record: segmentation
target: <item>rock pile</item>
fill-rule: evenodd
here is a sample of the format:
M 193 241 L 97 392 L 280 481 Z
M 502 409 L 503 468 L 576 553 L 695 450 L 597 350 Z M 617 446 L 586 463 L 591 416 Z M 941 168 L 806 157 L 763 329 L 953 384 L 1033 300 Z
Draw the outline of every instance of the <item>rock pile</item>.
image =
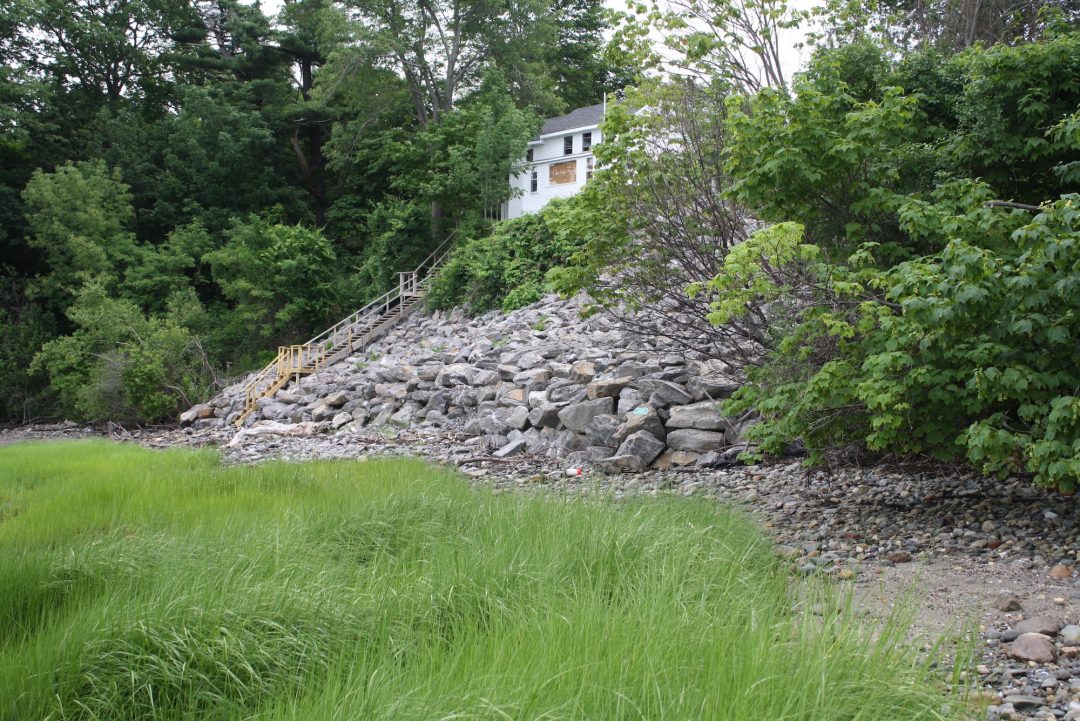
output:
M 525 453 L 562 459 L 567 465 L 616 472 L 639 472 L 651 467 L 692 466 L 711 468 L 732 465 L 746 448 L 744 432 L 753 419 L 724 417 L 718 404 L 738 388 L 736 380 L 724 374 L 720 364 L 658 340 L 633 337 L 600 316 L 581 318 L 583 298 L 565 302 L 551 295 L 536 304 L 506 315 L 493 312 L 470 320 L 459 312 L 413 317 L 368 348 L 367 355 L 351 357 L 259 401 L 259 408 L 244 424 L 254 432 L 271 424 L 314 424 L 319 431 L 338 433 L 381 427 L 466 434 L 475 453 L 490 453 L 493 459 L 506 459 Z M 240 417 L 243 384 L 234 385 L 209 404 L 197 406 L 180 416 L 181 425 L 198 429 L 222 427 Z

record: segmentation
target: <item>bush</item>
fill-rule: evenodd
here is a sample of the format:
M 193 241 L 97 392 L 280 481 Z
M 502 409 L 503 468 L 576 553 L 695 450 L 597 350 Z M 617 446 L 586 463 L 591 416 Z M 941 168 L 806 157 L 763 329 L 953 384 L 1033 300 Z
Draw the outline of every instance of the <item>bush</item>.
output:
M 471 312 L 482 312 L 497 308 L 507 311 L 522 307 L 540 299 L 545 291 L 545 275 L 549 269 L 564 263 L 577 248 L 576 240 L 566 234 L 555 234 L 549 222 L 550 213 L 557 211 L 562 203 L 556 199 L 542 212 L 498 223 L 491 236 L 478 236 L 457 247 L 435 280 L 429 298 L 431 307 L 444 309 L 465 304 Z
M 754 432 L 765 451 L 778 451 L 800 438 L 816 463 L 833 453 L 923 454 L 946 460 L 966 459 L 987 473 L 1030 473 L 1038 483 L 1070 490 L 1080 483 L 1080 374 L 1075 367 L 1080 299 L 1080 230 L 1075 183 L 1077 176 L 1080 36 L 1073 33 L 1019 46 L 974 47 L 942 61 L 931 53 L 910 55 L 895 64 L 867 44 L 819 52 L 794 96 L 771 91 L 730 101 L 728 170 L 735 176 L 732 194 L 775 226 L 740 251 L 705 289 L 715 294 L 713 322 L 724 324 L 756 308 L 771 320 L 768 363 L 748 373 L 755 384 L 738 394 L 728 411 L 757 410 L 763 419 Z
M 187 308 L 177 307 L 166 317 L 148 317 L 131 301 L 112 298 L 96 283 L 85 288 L 69 311 L 69 317 L 76 327 L 72 334 L 54 339 L 44 344 L 33 360 L 30 370 L 46 374 L 59 402 L 59 410 L 69 418 L 79 420 L 163 421 L 175 419 L 178 413 L 209 394 L 213 381 L 213 375 L 198 339 L 175 318 L 190 314 Z
M 235 357 L 251 350 L 264 348 L 276 342 L 295 342 L 314 328 L 319 328 L 332 318 L 337 307 L 336 291 L 341 287 L 338 279 L 342 272 L 331 244 L 319 231 L 277 223 L 270 219 L 253 216 L 246 220 L 234 222 L 224 247 L 209 253 L 204 258 L 211 266 L 213 278 L 232 307 L 221 315 L 225 321 L 219 332 L 219 343 L 228 348 Z
M 831 450 L 844 447 L 881 453 L 919 453 L 946 460 L 964 458 L 988 473 L 1031 473 L 1039 484 L 1071 490 L 1080 485 L 1080 373 L 1075 361 L 1080 329 L 1080 195 L 1068 195 L 1036 214 L 985 207 L 990 190 L 978 184 L 950 184 L 936 192 L 934 202 L 909 200 L 900 211 L 901 225 L 907 233 L 943 239 L 943 251 L 901 264 L 883 274 L 866 268 L 813 266 L 820 283 L 835 290 L 832 298 L 807 307 L 777 347 L 771 365 L 751 373 L 758 386 L 743 390 L 732 404 L 732 412 L 755 406 L 765 419 L 754 431 L 766 451 L 779 451 L 792 439 L 801 438 L 817 462 Z M 717 290 L 733 278 L 731 269 L 716 279 Z M 718 307 L 716 321 L 723 322 L 734 307 Z M 866 260 L 870 247 L 851 260 Z M 824 359 L 814 355 L 825 346 Z M 820 253 L 802 254 L 804 261 Z

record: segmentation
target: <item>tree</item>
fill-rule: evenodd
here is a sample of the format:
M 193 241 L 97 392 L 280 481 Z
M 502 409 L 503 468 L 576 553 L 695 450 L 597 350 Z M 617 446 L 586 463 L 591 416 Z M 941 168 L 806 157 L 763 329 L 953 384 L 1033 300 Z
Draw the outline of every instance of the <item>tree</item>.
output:
M 627 102 L 609 106 L 603 129 L 605 142 L 594 149 L 600 169 L 581 193 L 549 216 L 549 222 L 561 236 L 581 235 L 585 240 L 566 267 L 552 272 L 557 288 L 567 295 L 586 289 L 599 307 L 615 315 L 624 326 L 643 335 L 669 338 L 689 349 L 706 350 L 734 366 L 755 360 L 761 353 L 768 321 L 762 316 L 747 316 L 718 330 L 709 323 L 710 294 L 687 295 L 687 285 L 705 283 L 718 272 L 728 252 L 747 237 L 754 221 L 746 209 L 723 194 L 731 182 L 724 166 L 726 131 L 723 98 L 686 79 L 673 82 L 647 82 L 628 96 Z M 633 113 L 635 107 L 647 107 L 645 112 Z
M 55 323 L 41 308 L 26 297 L 25 289 L 26 281 L 8 266 L 0 269 L 0 417 L 18 422 L 28 422 L 48 407 L 42 385 L 29 371 L 31 361 L 42 345 L 56 335 Z
M 137 256 L 136 240 L 129 228 L 133 215 L 128 187 L 121 181 L 119 172 L 110 172 L 102 161 L 63 165 L 52 173 L 35 172 L 23 193 L 28 211 L 29 244 L 43 252 L 48 274 L 35 279 L 28 291 L 51 311 L 61 314 L 88 282 L 95 282 L 105 288 L 114 289 L 123 269 Z
M 210 266 L 213 278 L 229 306 L 228 312 L 219 312 L 221 327 L 215 331 L 220 344 L 231 345 L 235 354 L 253 353 L 275 342 L 289 342 L 305 332 L 326 322 L 335 306 L 336 294 L 344 279 L 335 274 L 339 269 L 333 249 L 328 240 L 316 230 L 276 223 L 270 219 L 253 216 L 247 219 L 235 221 L 227 233 L 228 241 L 224 246 L 207 254 L 204 259 Z
M 703 86 L 717 84 L 730 91 L 754 92 L 767 86 L 785 91 L 789 83 L 780 62 L 781 31 L 795 27 L 806 17 L 806 13 L 792 8 L 786 0 L 672 0 L 666 3 L 653 2 L 651 6 L 638 5 L 635 15 L 625 15 L 622 20 L 627 26 L 616 38 L 627 45 L 624 50 L 652 69 L 695 77 Z M 659 47 L 653 47 L 641 40 L 655 34 L 663 37 Z
M 606 94 L 620 90 L 630 82 L 637 70 L 630 64 L 614 62 L 604 53 L 604 32 L 613 27 L 614 14 L 607 10 L 599 0 L 551 0 L 547 2 L 507 2 L 506 7 L 506 30 L 495 37 L 491 53 L 493 63 L 508 81 L 510 92 L 519 107 L 531 107 L 541 116 L 550 117 L 562 114 L 572 109 L 600 103 Z
M 438 123 L 443 116 L 454 108 L 461 93 L 480 79 L 493 44 L 505 21 L 504 8 L 499 0 L 421 0 L 411 3 L 394 0 L 348 0 L 345 5 L 352 13 L 378 57 L 401 74 L 405 79 L 419 128 L 423 130 Z
M 146 316 L 130 301 L 114 298 L 96 281 L 83 288 L 68 314 L 75 330 L 69 335 L 53 339 L 44 344 L 33 360 L 30 370 L 47 375 L 65 416 L 86 420 L 157 421 L 170 420 L 213 388 L 214 377 L 198 339 L 171 314 L 163 317 Z
M 727 409 L 734 414 L 753 409 L 763 417 L 754 433 L 765 451 L 777 452 L 799 438 L 815 463 L 837 454 L 924 454 L 943 459 L 965 458 L 986 472 L 1029 473 L 1040 483 L 1071 489 L 1080 484 L 1080 431 L 1075 373 L 1078 218 L 1075 176 L 1080 137 L 1075 131 L 1080 69 L 1074 61 L 1080 37 L 1067 33 L 1016 46 L 974 47 L 945 59 L 935 50 L 893 61 L 866 42 L 820 51 L 792 98 L 763 90 L 748 101 L 731 102 L 729 170 L 736 179 L 732 194 L 773 224 L 731 254 L 709 287 L 714 293 L 712 321 L 722 325 L 763 304 L 772 320 L 767 363 L 749 373 L 754 380 Z
M 852 3 L 839 0 L 831 0 L 815 10 L 824 29 L 817 40 L 832 48 L 870 38 L 900 52 L 915 50 L 934 50 L 948 54 L 958 52 L 979 43 L 988 46 L 999 43 L 1010 44 L 1036 41 L 1055 29 L 1074 27 L 1080 22 L 1080 4 L 1074 0 L 978 0 L 864 0 Z
M 124 101 L 159 101 L 168 94 L 168 86 L 177 81 L 183 65 L 180 60 L 185 53 L 185 46 L 174 41 L 197 22 L 190 4 L 158 0 L 32 0 L 30 9 L 32 27 L 41 34 L 40 50 L 42 67 L 61 87 L 78 86 L 84 94 L 101 97 L 114 108 Z

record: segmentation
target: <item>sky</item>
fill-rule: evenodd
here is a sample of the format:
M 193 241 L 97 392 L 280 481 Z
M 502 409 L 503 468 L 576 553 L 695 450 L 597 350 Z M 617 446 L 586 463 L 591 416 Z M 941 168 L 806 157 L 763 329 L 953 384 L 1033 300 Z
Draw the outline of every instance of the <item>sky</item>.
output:
M 805 28 L 793 29 L 781 32 L 781 62 L 785 77 L 790 81 L 793 73 L 801 69 L 802 64 L 807 58 L 804 51 L 800 51 L 796 46 L 804 40 L 805 34 Z M 261 0 L 261 8 L 268 14 L 276 14 L 284 4 L 282 0 Z M 820 3 L 820 0 L 792 0 L 791 4 L 795 9 L 806 10 Z M 609 7 L 616 10 L 626 10 L 626 0 L 605 0 L 605 4 Z M 250 4 L 254 4 L 258 0 L 250 0 Z

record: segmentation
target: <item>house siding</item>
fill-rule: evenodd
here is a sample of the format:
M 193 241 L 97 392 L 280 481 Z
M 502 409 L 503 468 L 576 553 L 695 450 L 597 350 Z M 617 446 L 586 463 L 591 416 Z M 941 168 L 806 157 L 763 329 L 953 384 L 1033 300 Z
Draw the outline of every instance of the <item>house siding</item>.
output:
M 578 128 L 536 139 L 528 145 L 533 151 L 533 161 L 527 164 L 525 172 L 510 179 L 510 186 L 520 191 L 504 205 L 503 218 L 514 218 L 541 210 L 551 199 L 575 195 L 586 184 L 587 159 L 593 157 L 591 150 L 582 152 L 582 134 L 591 133 L 591 145 L 595 146 L 602 140 L 597 126 Z M 575 182 L 553 185 L 550 180 L 550 165 L 570 161 L 576 162 Z M 568 136 L 573 137 L 573 153 L 569 155 L 564 154 L 564 139 Z M 537 172 L 537 191 L 532 193 L 530 185 L 531 172 L 534 168 Z

